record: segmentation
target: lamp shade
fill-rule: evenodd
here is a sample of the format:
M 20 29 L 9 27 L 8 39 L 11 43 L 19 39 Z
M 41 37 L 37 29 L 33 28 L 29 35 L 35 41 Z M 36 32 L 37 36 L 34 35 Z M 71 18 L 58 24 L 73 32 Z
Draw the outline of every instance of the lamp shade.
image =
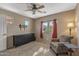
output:
M 74 26 L 75 25 L 71 22 L 72 23 L 68 23 L 67 26 L 69 28 L 73 28 Z

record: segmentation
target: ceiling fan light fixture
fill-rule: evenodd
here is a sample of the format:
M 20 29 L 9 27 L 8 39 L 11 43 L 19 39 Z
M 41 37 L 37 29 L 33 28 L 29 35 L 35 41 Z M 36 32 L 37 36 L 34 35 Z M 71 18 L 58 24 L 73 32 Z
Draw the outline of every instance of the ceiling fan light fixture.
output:
M 46 6 L 34 3 L 30 3 L 30 5 L 33 7 L 29 7 L 29 9 L 25 11 L 32 11 L 33 13 L 31 14 L 35 14 L 36 12 L 45 13 L 47 12 L 41 11 L 37 11 L 40 9 L 44 8 Z

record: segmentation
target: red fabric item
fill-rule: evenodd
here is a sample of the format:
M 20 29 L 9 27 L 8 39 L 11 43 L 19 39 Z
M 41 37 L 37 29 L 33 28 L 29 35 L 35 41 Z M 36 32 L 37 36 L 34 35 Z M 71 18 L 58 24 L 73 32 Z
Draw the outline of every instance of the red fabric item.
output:
M 56 19 L 54 19 L 53 22 L 53 29 L 52 38 L 57 38 L 57 26 Z
M 43 22 L 41 21 L 40 33 L 40 38 L 43 38 L 42 27 Z

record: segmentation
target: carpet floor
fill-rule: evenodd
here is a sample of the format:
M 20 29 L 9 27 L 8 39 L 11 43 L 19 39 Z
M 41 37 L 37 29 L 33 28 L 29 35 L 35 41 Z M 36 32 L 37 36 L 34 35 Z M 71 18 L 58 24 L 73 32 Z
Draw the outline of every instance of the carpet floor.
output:
M 47 47 L 49 46 L 44 43 L 37 42 L 35 41 L 36 42 L 31 42 L 27 44 L 20 46 L 16 48 L 9 49 L 2 52 L 0 52 L 0 56 L 54 56 L 55 54 L 49 49 L 51 48 Z

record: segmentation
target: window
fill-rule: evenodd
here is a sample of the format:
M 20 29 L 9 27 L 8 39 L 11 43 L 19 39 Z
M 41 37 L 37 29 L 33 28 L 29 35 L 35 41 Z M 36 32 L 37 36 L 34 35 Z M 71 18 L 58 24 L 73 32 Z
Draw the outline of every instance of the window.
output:
M 53 30 L 53 21 L 45 21 L 44 23 L 43 21 L 42 28 L 43 26 L 42 31 L 44 35 L 44 33 L 51 34 L 52 34 Z
M 49 23 L 49 27 L 50 33 L 52 36 L 53 28 L 53 21 L 50 21 Z
M 19 24 L 20 31 L 21 30 L 26 30 L 29 24 L 29 21 L 25 20 L 22 24 Z
M 46 32 L 48 26 L 48 22 L 43 22 L 43 33 Z
M 29 25 L 29 21 L 25 20 L 24 23 L 25 26 L 28 26 Z

